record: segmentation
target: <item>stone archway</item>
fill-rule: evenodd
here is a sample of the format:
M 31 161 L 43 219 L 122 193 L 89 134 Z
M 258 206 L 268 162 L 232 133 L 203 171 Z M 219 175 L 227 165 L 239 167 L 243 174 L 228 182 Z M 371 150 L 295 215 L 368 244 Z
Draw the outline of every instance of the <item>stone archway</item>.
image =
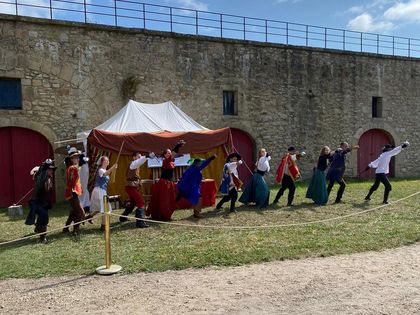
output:
M 371 179 L 375 177 L 375 173 L 372 169 L 364 173 L 364 170 L 369 163 L 377 158 L 381 152 L 382 147 L 386 144 L 394 144 L 394 139 L 389 133 L 384 130 L 380 129 L 370 129 L 362 134 L 358 142 L 360 147 L 357 153 L 357 170 L 360 178 L 367 179 Z M 390 167 L 390 176 L 394 176 L 395 172 L 395 162 L 393 158 Z

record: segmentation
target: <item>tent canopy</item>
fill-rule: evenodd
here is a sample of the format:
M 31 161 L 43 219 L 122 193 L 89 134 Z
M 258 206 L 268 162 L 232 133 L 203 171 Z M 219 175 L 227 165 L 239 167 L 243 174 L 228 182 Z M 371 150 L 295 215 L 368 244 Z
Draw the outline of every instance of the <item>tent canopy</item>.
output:
M 159 152 L 165 148 L 172 148 L 176 142 L 182 139 L 188 142 L 182 150 L 186 152 L 195 153 L 207 152 L 219 146 L 232 144 L 230 129 L 226 128 L 217 130 L 210 130 L 200 125 L 170 101 L 159 104 L 149 104 L 141 103 L 130 100 L 122 109 L 109 119 L 92 130 L 88 137 L 89 143 L 97 147 L 113 151 L 119 151 L 122 142 L 125 141 L 122 153 L 127 155 L 134 151 L 149 152 Z
M 153 133 L 167 131 L 173 132 L 198 131 L 209 130 L 196 122 L 190 117 L 183 112 L 175 105 L 170 101 L 159 104 L 148 104 L 136 102 L 130 99 L 127 104 L 122 109 L 109 119 L 94 129 L 98 130 L 116 133 L 140 133 L 138 132 Z

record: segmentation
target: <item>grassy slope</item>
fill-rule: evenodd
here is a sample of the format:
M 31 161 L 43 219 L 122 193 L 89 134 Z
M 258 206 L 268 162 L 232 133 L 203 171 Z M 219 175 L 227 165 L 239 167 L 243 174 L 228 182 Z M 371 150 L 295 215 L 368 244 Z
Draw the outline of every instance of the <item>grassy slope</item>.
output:
M 112 217 L 112 260 L 124 267 L 124 272 L 155 271 L 214 265 L 224 266 L 276 260 L 344 254 L 370 250 L 377 250 L 409 244 L 420 240 L 420 194 L 412 198 L 369 213 L 323 224 L 315 224 L 306 226 L 245 230 L 221 230 L 171 226 L 154 224 L 150 229 L 134 229 L 134 223 L 119 224 L 116 217 Z M 104 256 L 104 244 L 98 217 L 94 225 L 84 225 L 81 237 L 76 238 L 58 233 L 54 233 L 49 236 L 50 244 L 46 245 L 37 244 L 34 239 L 0 247 L 0 278 L 21 277 L 40 277 L 50 275 L 88 274 L 94 272 L 96 267 L 103 264 Z M 296 201 L 297 206 L 291 211 L 284 206 L 285 200 L 281 200 L 278 207 L 271 207 L 263 211 L 248 207 L 238 207 L 239 213 L 228 218 L 221 212 L 216 212 L 212 209 L 206 209 L 207 216 L 198 223 L 209 225 L 257 225 L 280 224 L 309 221 L 339 216 L 375 207 L 380 204 L 383 190 L 379 190 L 369 204 L 362 201 L 370 184 L 357 182 L 348 185 L 343 204 L 318 207 L 311 204 L 304 197 L 306 189 L 304 185 L 298 187 Z M 21 237 L 32 232 L 32 227 L 25 226 L 22 219 L 10 221 L 4 209 L 0 211 L 0 242 Z M 393 182 L 394 189 L 391 194 L 391 201 L 404 197 L 419 190 L 420 180 L 402 180 Z M 50 213 L 50 228 L 58 228 L 64 224 L 68 207 L 66 203 L 59 203 Z M 190 210 L 181 210 L 174 214 L 173 221 L 196 225 L 197 221 L 192 219 Z M 273 189 L 271 195 L 272 199 L 277 189 Z

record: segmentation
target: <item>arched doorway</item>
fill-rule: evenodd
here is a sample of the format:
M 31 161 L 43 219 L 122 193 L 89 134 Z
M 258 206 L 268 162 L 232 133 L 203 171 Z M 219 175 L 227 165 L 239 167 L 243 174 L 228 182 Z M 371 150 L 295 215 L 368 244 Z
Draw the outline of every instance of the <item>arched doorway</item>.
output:
M 233 139 L 233 143 L 235 148 L 241 155 L 245 165 L 240 166 L 238 169 L 239 176 L 246 185 L 252 176 L 252 172 L 254 168 L 255 145 L 254 141 L 251 136 L 247 133 L 239 129 L 231 128 L 232 137 Z
M 0 156 L 0 177 L 3 182 L 2 189 L 0 196 L 0 207 L 7 207 L 19 201 L 33 186 L 32 178 L 29 173 L 32 168 L 38 165 L 48 158 L 54 159 L 52 147 L 48 140 L 41 134 L 35 131 L 29 129 L 17 127 L 2 127 L 0 130 L 0 146 L 2 149 Z M 19 203 L 26 204 L 30 198 L 31 193 Z
M 358 143 L 360 147 L 357 153 L 357 165 L 358 173 L 362 179 L 370 179 L 375 177 L 375 171 L 372 169 L 364 173 L 365 168 L 370 162 L 375 160 L 380 154 L 384 145 L 389 143 L 393 144 L 394 142 L 390 134 L 383 130 L 379 129 L 371 129 L 362 134 L 360 138 Z M 390 176 L 394 176 L 394 160 L 392 158 L 390 168 Z

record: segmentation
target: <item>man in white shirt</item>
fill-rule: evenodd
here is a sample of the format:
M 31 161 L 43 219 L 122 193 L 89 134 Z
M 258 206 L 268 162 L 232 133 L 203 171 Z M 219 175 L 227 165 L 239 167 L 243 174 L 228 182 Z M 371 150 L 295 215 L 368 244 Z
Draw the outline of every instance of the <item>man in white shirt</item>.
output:
M 388 205 L 388 197 L 392 187 L 388 179 L 387 175 L 389 172 L 389 165 L 392 157 L 398 154 L 405 148 L 410 144 L 406 140 L 402 145 L 395 148 L 390 144 L 388 144 L 383 147 L 383 153 L 374 161 L 369 164 L 365 169 L 375 168 L 375 181 L 370 189 L 368 194 L 365 198 L 366 202 L 367 201 L 371 200 L 371 196 L 378 188 L 381 182 L 385 187 L 383 203 Z
M 147 161 L 147 157 L 142 155 L 138 152 L 134 152 L 132 155 L 132 160 L 127 169 L 126 174 L 126 178 L 125 189 L 129 197 L 130 201 L 130 205 L 126 206 L 125 210 L 122 215 L 125 217 L 120 217 L 120 221 L 123 222 L 128 220 L 126 217 L 136 208 L 135 215 L 136 219 L 143 219 L 145 215 L 144 211 L 145 203 L 142 195 L 139 190 L 140 186 L 140 172 L 139 167 Z M 150 226 L 142 220 L 136 220 L 136 227 L 141 228 L 146 228 Z

